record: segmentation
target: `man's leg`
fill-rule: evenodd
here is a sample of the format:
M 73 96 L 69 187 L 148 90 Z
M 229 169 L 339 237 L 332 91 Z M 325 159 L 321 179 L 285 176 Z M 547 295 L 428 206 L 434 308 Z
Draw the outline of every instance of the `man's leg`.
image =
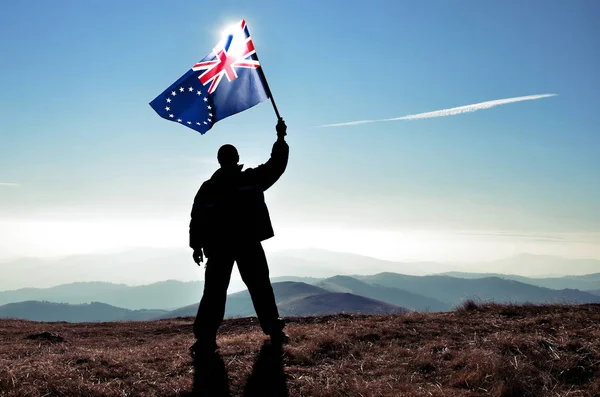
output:
M 205 282 L 203 295 L 201 300 L 193 327 L 194 335 L 200 344 L 214 345 L 217 331 L 224 317 L 228 285 L 230 280 L 234 259 L 232 255 L 227 253 L 218 253 L 208 259 L 205 274 Z
M 256 312 L 263 331 L 265 334 L 277 337 L 285 336 L 282 331 L 284 324 L 283 320 L 279 319 L 279 315 L 272 287 L 270 282 L 268 266 L 264 251 L 260 242 L 246 244 L 238 250 L 236 259 L 241 277 L 248 288 Z

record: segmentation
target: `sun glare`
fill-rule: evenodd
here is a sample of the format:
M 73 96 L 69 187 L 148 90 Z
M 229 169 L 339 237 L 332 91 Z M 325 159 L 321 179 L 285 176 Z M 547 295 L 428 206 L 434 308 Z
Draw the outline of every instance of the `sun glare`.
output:
M 240 21 L 229 23 L 228 23 L 220 30 L 218 38 L 219 42 L 217 46 L 217 47 L 221 47 L 224 46 L 230 35 L 235 36 L 237 32 L 241 32 L 240 30 L 241 20 L 238 20 Z

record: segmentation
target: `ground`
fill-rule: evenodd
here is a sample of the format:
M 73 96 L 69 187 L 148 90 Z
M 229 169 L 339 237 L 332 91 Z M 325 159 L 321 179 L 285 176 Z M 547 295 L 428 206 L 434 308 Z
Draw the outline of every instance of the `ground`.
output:
M 468 303 L 454 312 L 376 316 L 346 315 L 288 319 L 287 331 L 292 340 L 281 351 L 269 345 L 254 318 L 225 320 L 218 339 L 220 354 L 198 364 L 196 382 L 200 395 L 261 396 L 277 395 L 298 396 L 583 396 L 600 396 L 600 305 L 547 305 L 543 306 L 483 305 Z M 191 318 L 147 322 L 99 323 L 41 323 L 17 320 L 0 320 L 0 396 L 184 396 L 190 394 L 194 377 L 194 367 L 187 350 L 192 341 Z

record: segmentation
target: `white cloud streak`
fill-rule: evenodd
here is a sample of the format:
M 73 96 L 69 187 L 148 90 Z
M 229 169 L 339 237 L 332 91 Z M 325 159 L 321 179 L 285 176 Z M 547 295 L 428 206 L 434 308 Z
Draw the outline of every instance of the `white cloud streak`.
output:
M 2 182 L 0 182 L 0 187 L 18 187 L 21 185 L 17 183 Z
M 363 120 L 340 123 L 322 125 L 318 127 L 335 127 L 355 125 L 370 123 L 381 122 L 404 120 L 411 120 L 432 118 L 450 116 L 462 114 L 490 108 L 502 105 L 524 101 L 534 100 L 556 96 L 558 94 L 540 94 L 538 95 L 533 95 L 509 98 L 489 101 L 446 109 L 445 109 L 393 118 L 372 120 Z

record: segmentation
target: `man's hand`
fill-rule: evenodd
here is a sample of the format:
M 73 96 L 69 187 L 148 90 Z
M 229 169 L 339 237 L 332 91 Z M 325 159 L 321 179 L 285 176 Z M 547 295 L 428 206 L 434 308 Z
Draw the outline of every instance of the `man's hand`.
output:
M 286 133 L 287 127 L 283 119 L 281 118 L 280 118 L 276 126 L 277 135 L 279 139 L 283 139 L 287 134 Z
M 201 249 L 197 249 L 199 250 L 194 250 L 193 255 L 193 259 L 195 263 L 199 266 L 203 262 L 204 258 L 203 253 Z

